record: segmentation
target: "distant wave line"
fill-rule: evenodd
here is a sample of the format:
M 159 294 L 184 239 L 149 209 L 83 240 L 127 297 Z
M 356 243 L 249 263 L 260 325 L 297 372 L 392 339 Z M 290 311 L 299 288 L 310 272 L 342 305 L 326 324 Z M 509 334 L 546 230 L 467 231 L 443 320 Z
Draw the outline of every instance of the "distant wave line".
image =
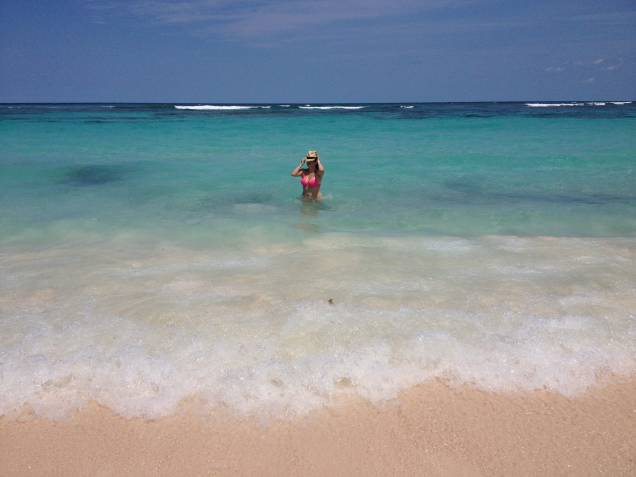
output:
M 264 109 L 268 109 L 272 106 L 255 106 L 233 105 L 205 105 L 189 106 L 175 105 L 174 108 L 181 110 L 234 110 L 257 109 L 261 108 Z
M 590 101 L 588 102 L 578 102 L 556 103 L 525 103 L 526 106 L 531 107 L 564 107 L 587 106 L 606 106 L 608 102 L 598 101 Z M 615 105 L 622 105 L 631 104 L 633 101 L 611 101 L 608 103 Z
M 355 110 L 364 108 L 367 106 L 314 106 L 306 105 L 304 106 L 299 106 L 299 108 L 304 109 L 314 109 L 323 110 L 338 109 Z
M 585 104 L 586 103 L 574 102 L 572 103 L 524 103 L 529 107 L 565 107 L 584 106 Z

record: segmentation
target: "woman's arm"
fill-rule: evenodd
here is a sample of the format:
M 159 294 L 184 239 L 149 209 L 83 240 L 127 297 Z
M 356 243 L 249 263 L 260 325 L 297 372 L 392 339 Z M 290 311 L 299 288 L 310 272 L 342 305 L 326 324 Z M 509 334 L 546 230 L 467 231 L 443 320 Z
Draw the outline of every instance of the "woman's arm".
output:
M 321 178 L 325 171 L 325 169 L 322 163 L 321 162 L 319 156 L 317 159 L 317 167 L 320 177 L 321 175 Z
M 302 171 L 301 168 L 305 162 L 306 160 L 304 157 L 299 164 L 291 173 L 291 175 L 295 177 L 300 176 L 302 175 Z

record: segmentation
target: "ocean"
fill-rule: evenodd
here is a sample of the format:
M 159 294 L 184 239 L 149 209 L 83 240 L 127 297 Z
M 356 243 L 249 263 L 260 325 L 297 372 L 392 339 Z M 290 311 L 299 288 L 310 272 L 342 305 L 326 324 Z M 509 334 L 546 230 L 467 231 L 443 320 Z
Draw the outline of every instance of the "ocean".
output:
M 572 396 L 636 369 L 636 104 L 626 101 L 535 103 L 269 104 L 0 104 L 0 415 L 19 412 L 26 404 L 42 416 L 61 417 L 93 400 L 125 416 L 157 417 L 173 413 L 181 400 L 192 397 L 245 414 L 295 416 L 329 403 L 341 396 L 358 395 L 375 402 L 396 397 L 402 389 L 435 379 L 501 393 L 545 389 Z M 301 185 L 289 174 L 310 148 L 318 151 L 326 169 L 319 203 L 300 201 Z

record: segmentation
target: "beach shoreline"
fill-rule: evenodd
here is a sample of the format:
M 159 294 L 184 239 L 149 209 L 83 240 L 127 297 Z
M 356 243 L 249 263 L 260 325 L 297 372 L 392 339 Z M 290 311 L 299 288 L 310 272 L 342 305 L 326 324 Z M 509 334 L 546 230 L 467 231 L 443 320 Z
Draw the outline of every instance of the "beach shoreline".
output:
M 374 404 L 355 397 L 288 420 L 238 416 L 227 409 L 216 407 L 211 410 L 193 399 L 181 404 L 176 414 L 158 419 L 124 418 L 93 402 L 65 420 L 53 421 L 25 412 L 18 416 L 0 418 L 0 473 L 5 476 L 50 475 L 385 475 L 635 475 L 636 466 L 636 377 L 632 375 L 592 389 L 579 397 L 571 399 L 549 391 L 498 393 L 483 391 L 471 386 L 456 386 L 438 380 L 418 385 L 402 392 L 397 399 Z

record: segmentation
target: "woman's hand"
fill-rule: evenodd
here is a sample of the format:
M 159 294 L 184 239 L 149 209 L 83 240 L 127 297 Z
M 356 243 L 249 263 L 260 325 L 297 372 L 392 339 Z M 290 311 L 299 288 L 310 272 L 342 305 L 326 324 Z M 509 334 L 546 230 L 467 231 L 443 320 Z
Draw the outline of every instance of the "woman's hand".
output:
M 295 177 L 296 177 L 302 174 L 301 169 L 301 168 L 306 161 L 306 158 L 303 158 L 297 167 L 292 171 L 291 175 Z

